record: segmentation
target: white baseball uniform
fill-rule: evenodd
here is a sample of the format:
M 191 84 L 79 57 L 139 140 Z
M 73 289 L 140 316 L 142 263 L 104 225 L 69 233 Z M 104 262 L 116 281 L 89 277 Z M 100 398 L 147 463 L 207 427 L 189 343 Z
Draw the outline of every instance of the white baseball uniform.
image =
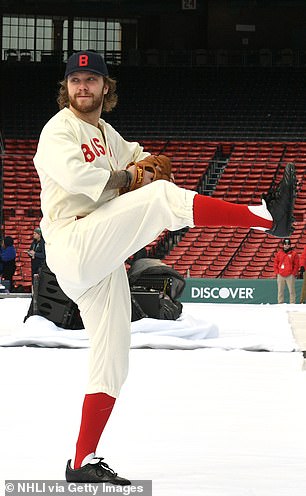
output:
M 41 183 L 41 206 L 43 214 L 41 226 L 46 245 L 47 264 L 55 274 L 63 291 L 78 304 L 90 342 L 89 379 L 87 393 L 103 392 L 116 398 L 127 375 L 130 340 L 131 306 L 129 288 L 124 262 L 131 255 L 152 241 L 165 229 L 174 230 L 187 226 L 193 226 L 193 199 L 196 192 L 182 189 L 166 181 L 158 181 L 132 192 L 119 196 L 117 190 L 103 190 L 109 179 L 111 170 L 123 170 L 130 161 L 139 161 L 148 155 L 138 143 L 125 141 L 111 126 L 101 119 L 98 128 L 77 118 L 71 110 L 65 108 L 57 113 L 43 128 L 34 161 Z

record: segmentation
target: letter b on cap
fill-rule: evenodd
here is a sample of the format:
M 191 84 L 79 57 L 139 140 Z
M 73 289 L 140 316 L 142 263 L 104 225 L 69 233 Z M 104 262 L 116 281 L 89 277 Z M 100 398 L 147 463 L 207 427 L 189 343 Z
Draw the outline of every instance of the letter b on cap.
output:
M 88 66 L 88 55 L 84 54 L 83 54 L 79 56 L 79 66 L 81 67 Z

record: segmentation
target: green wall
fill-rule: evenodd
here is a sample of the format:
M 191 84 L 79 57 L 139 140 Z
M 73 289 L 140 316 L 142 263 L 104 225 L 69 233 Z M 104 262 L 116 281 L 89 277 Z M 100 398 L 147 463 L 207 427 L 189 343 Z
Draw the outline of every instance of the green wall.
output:
M 249 304 L 272 303 L 277 303 L 277 284 L 276 279 L 209 279 L 187 278 L 185 288 L 180 299 L 182 302 L 205 303 L 244 303 Z M 296 280 L 296 302 L 299 302 L 302 283 L 302 280 Z M 285 301 L 289 304 L 289 296 L 287 288 L 285 290 Z

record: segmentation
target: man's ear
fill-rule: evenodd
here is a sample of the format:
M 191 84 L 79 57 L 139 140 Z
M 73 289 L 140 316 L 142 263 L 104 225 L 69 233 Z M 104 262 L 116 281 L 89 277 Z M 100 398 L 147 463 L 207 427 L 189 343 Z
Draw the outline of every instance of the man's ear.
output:
M 106 95 L 107 94 L 109 90 L 109 86 L 107 85 L 105 85 L 103 89 L 103 94 Z

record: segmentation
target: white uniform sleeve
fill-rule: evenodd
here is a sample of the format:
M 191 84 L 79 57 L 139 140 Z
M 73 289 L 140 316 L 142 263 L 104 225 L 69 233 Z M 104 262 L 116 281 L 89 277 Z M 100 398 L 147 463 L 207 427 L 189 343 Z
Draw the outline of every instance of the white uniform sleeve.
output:
M 87 196 L 94 201 L 98 200 L 110 176 L 110 171 L 105 169 L 96 167 L 92 163 L 84 161 L 84 156 L 80 146 L 80 139 L 75 129 L 66 122 L 64 127 L 54 127 L 49 130 L 47 126 L 41 133 L 37 152 L 33 160 L 38 169 L 42 169 L 53 181 L 70 194 L 82 194 Z

